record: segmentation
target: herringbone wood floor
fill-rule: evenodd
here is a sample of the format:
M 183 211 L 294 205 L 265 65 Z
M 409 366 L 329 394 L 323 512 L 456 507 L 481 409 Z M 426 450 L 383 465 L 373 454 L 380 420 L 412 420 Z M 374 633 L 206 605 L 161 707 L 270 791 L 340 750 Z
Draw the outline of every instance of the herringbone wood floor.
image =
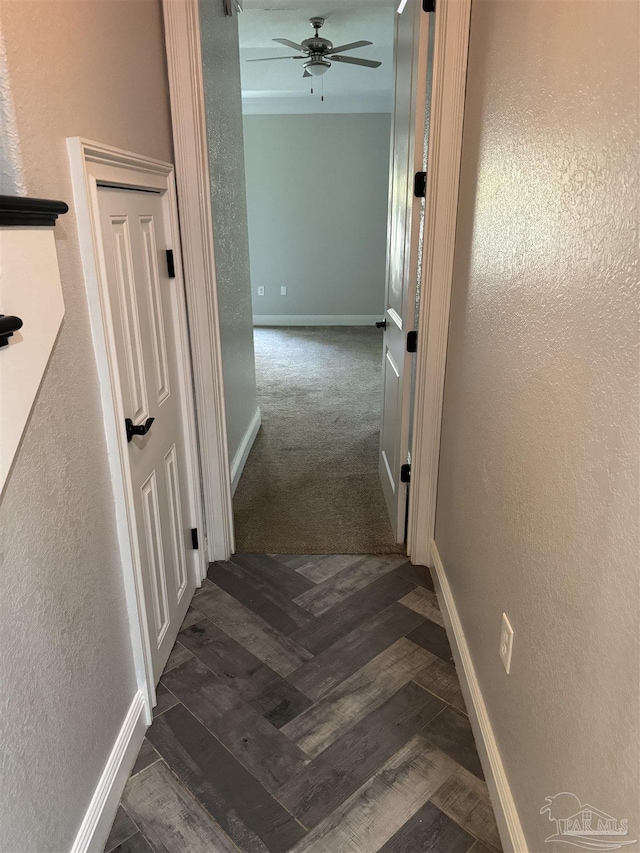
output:
M 195 597 L 159 685 L 155 716 L 126 789 L 106 850 L 130 851 L 285 853 L 484 853 L 500 849 L 498 834 L 429 572 L 398 557 L 350 556 L 297 557 L 247 554 L 210 566 L 209 577 Z

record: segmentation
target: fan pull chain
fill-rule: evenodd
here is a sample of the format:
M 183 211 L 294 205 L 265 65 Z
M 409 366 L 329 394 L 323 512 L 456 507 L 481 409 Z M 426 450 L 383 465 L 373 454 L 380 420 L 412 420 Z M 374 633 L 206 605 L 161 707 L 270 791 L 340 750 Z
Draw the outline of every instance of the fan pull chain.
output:
M 324 102 L 324 79 L 322 76 L 321 81 L 321 102 Z M 310 94 L 313 95 L 314 93 L 314 89 L 312 85 L 310 89 Z

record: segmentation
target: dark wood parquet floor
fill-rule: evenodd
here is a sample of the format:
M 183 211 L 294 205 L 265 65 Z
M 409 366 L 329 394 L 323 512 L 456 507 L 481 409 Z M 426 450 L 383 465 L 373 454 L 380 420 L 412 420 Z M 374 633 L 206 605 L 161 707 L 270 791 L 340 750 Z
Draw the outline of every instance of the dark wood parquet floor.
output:
M 176 852 L 274 853 L 488 853 L 502 849 L 431 578 L 426 568 L 412 566 L 401 557 L 351 556 L 298 557 L 245 554 L 210 567 L 209 578 L 195 596 L 160 683 L 154 718 L 125 791 L 106 849 L 123 853 Z

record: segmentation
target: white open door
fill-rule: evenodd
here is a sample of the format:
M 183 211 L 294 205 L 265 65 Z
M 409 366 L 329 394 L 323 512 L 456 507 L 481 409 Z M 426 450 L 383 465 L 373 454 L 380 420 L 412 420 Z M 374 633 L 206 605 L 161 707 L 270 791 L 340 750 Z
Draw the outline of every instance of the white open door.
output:
M 407 484 L 400 480 L 401 466 L 408 461 L 411 408 L 411 362 L 413 355 L 407 352 L 407 333 L 415 330 L 417 281 L 421 222 L 420 218 L 421 199 L 414 196 L 414 175 L 423 168 L 430 14 L 424 12 L 421 0 L 408 0 L 402 13 L 396 16 L 394 113 L 392 117 L 385 316 L 386 324 L 383 347 L 383 396 L 379 472 L 388 509 L 397 543 L 404 541 L 407 504 Z

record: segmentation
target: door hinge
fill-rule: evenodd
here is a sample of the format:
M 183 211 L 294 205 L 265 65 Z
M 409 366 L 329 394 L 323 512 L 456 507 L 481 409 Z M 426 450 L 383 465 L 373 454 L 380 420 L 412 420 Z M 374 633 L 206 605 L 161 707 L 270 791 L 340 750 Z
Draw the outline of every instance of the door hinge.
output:
M 166 249 L 167 273 L 169 278 L 175 278 L 175 272 L 174 255 L 172 249 Z
M 435 12 L 435 0 L 423 0 L 423 8 L 424 12 Z
M 417 198 L 426 198 L 426 171 L 415 172 L 414 183 L 414 196 Z
M 417 337 L 418 335 L 417 331 L 411 331 L 407 333 L 406 345 L 407 353 L 417 353 Z
M 400 471 L 400 481 L 403 483 L 410 483 L 411 471 L 411 463 L 406 463 L 401 466 Z
M 193 550 L 199 550 L 198 529 L 196 528 L 191 529 L 191 534 L 192 546 Z

